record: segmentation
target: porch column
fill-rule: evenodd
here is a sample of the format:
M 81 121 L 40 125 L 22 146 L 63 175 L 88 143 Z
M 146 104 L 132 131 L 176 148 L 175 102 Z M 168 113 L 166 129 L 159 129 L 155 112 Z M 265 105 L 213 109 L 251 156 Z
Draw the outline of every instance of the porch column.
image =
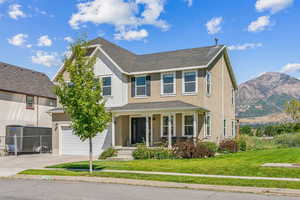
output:
M 198 125 L 197 127 L 198 121 L 198 116 L 197 112 L 194 112 L 193 117 L 194 121 L 193 119 L 193 133 L 194 143 L 196 143 L 197 139 L 197 131 Z
M 115 116 L 112 116 L 112 147 L 115 147 Z
M 150 115 L 146 114 L 146 146 L 149 147 L 149 116 Z
M 168 148 L 171 149 L 172 149 L 172 132 L 171 117 L 171 113 L 169 113 L 168 116 Z
M 151 127 L 150 132 L 150 136 L 151 134 L 150 141 L 150 145 L 153 146 L 153 115 L 152 113 L 150 117 L 151 122 L 149 123 L 151 124 L 150 127 L 151 125 L 150 129 Z

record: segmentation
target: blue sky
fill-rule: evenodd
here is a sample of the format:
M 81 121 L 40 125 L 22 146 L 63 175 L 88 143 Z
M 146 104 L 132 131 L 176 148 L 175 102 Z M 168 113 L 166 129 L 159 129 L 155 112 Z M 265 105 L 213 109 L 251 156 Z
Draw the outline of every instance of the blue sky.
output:
M 299 25 L 300 15 L 300 0 L 79 0 L 68 1 L 54 0 L 0 0 L 0 61 L 10 63 L 43 72 L 52 77 L 58 69 L 63 56 L 71 39 L 75 39 L 80 33 L 86 33 L 89 39 L 101 36 L 134 52 L 140 54 L 213 45 L 215 37 L 219 38 L 220 43 L 225 44 L 230 47 L 230 54 L 238 82 L 243 82 L 265 72 L 274 71 L 280 71 L 285 72 L 296 77 L 300 77 L 300 29 Z

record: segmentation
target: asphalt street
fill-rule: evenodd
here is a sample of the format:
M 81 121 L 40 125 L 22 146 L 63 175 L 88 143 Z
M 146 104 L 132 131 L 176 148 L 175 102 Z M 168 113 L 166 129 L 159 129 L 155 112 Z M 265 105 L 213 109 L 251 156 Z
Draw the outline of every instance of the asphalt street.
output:
M 150 187 L 126 185 L 94 183 L 76 182 L 66 182 L 42 180 L 34 180 L 0 179 L 0 200 L 76 200 L 121 200 L 153 200 L 151 199 L 160 200 L 238 200 L 293 200 L 300 199 L 299 197 L 276 196 L 260 195 L 244 193 L 218 192 L 212 191 L 201 191 L 180 189 L 166 188 Z

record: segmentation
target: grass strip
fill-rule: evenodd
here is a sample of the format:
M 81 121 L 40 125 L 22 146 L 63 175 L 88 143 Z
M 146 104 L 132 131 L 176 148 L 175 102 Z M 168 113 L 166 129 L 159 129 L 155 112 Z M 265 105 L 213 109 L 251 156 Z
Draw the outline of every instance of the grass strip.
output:
M 87 172 L 83 172 L 64 170 L 26 170 L 18 174 L 32 175 L 36 175 L 59 176 L 76 176 L 99 177 L 104 177 L 119 178 L 141 180 L 151 180 L 156 181 L 175 182 L 179 183 L 202 184 L 216 185 L 239 186 L 258 187 L 271 188 L 281 188 L 296 189 L 300 189 L 300 182 L 284 181 L 262 180 L 247 180 L 241 179 L 219 178 L 193 177 L 182 176 L 162 175 L 137 174 L 124 173 L 104 172 L 95 172 L 91 175 Z

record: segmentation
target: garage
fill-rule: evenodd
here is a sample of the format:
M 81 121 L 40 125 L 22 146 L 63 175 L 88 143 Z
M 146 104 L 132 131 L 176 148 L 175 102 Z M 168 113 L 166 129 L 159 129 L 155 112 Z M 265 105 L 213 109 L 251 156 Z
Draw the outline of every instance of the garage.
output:
M 70 126 L 61 126 L 60 136 L 61 140 L 60 144 L 60 154 L 63 155 L 89 155 L 89 141 L 87 140 L 83 142 L 80 140 L 78 136 L 74 135 L 72 130 Z M 104 148 L 105 144 L 105 139 L 107 135 L 107 131 L 101 134 L 100 134 L 93 138 L 93 155 L 96 156 L 100 155 Z

